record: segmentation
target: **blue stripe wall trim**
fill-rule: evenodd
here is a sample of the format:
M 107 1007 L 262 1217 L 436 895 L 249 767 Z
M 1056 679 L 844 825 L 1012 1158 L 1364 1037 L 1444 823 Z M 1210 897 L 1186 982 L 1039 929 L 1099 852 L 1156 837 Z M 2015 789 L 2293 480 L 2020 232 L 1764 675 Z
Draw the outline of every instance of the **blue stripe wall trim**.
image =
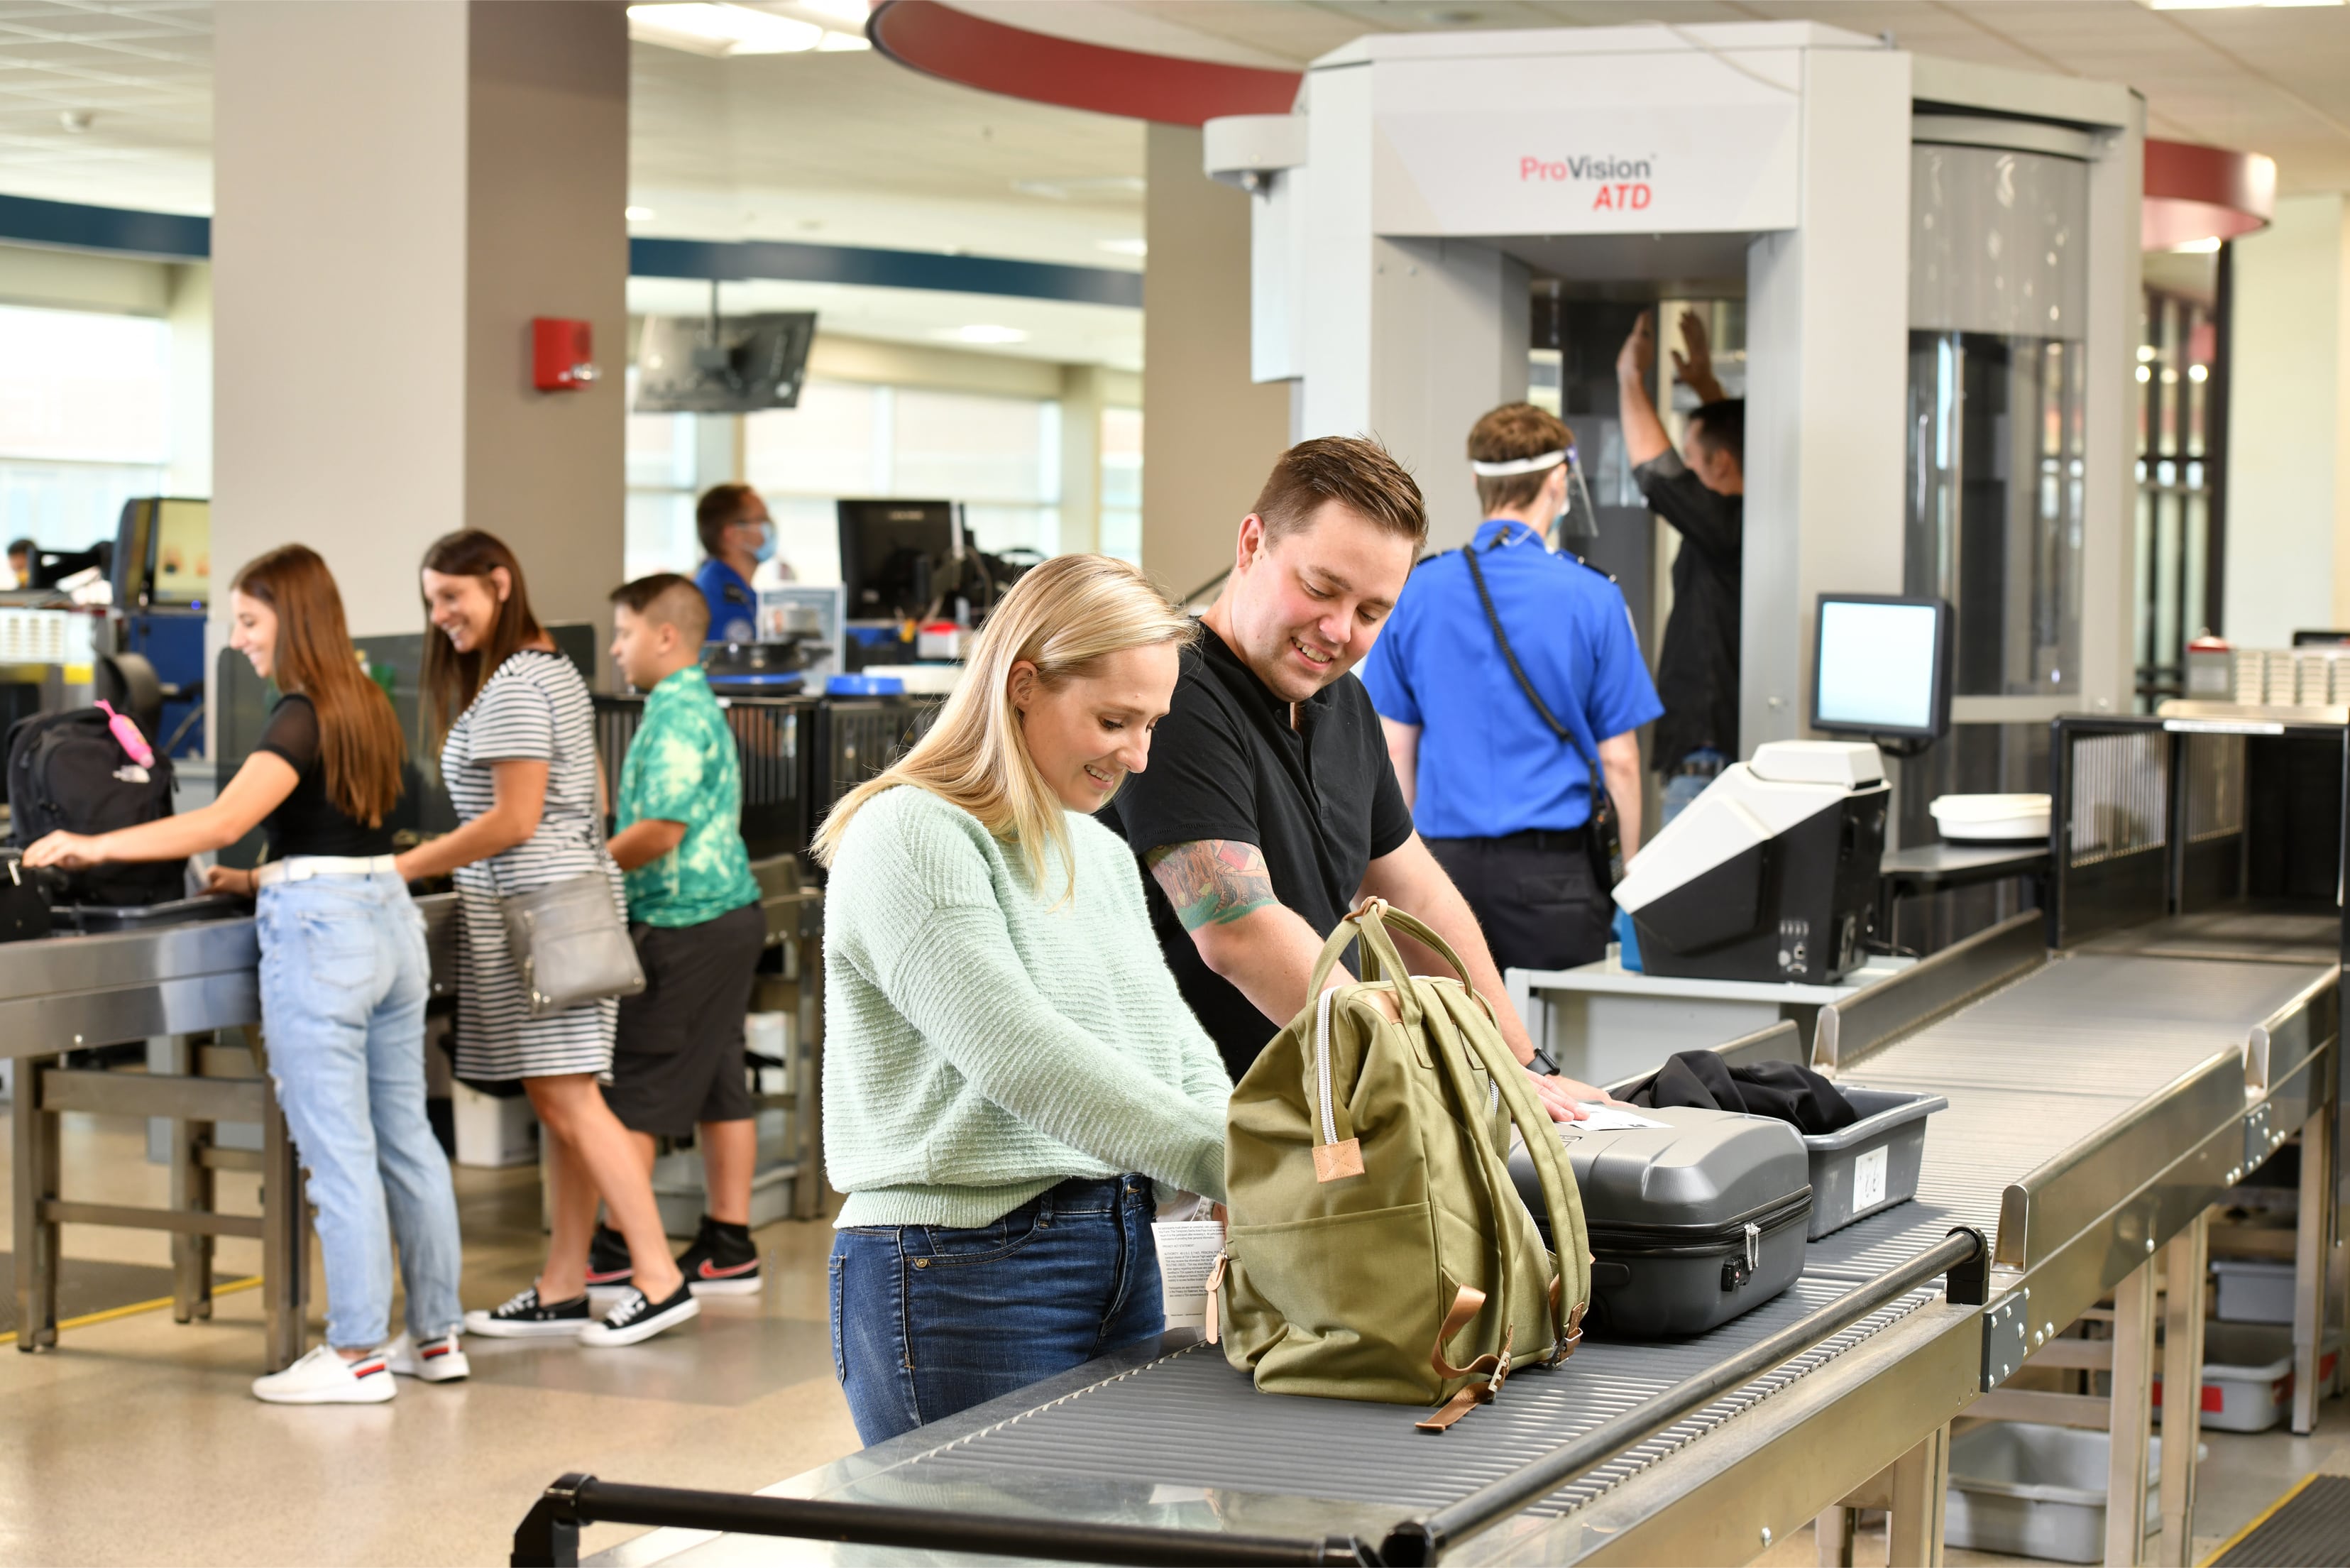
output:
M 1139 272 L 999 258 L 781 242 L 716 242 L 638 237 L 630 242 L 632 276 L 732 280 L 764 279 L 833 283 L 1057 300 L 1136 308 L 1142 305 L 1143 279 Z
M 1009 259 L 785 242 L 722 242 L 636 237 L 629 242 L 631 276 L 732 281 L 769 280 L 816 282 L 1013 296 L 1139 308 L 1144 280 L 1139 272 Z M 211 247 L 211 219 L 0 195 L 0 241 L 180 260 L 208 259 Z
M 0 195 L 0 238 L 35 244 L 125 254 L 177 260 L 203 259 L 209 256 L 211 221 L 204 217 L 120 209 Z

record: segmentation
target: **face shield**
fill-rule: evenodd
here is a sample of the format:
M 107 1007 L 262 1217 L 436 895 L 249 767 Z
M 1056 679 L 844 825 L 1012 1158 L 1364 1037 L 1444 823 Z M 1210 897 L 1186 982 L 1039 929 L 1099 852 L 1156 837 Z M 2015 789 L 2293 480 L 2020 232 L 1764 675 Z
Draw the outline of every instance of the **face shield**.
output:
M 1568 476 L 1565 504 L 1553 523 L 1550 539 L 1554 550 L 1566 550 L 1579 555 L 1587 554 L 1600 540 L 1598 515 L 1574 447 L 1570 443 L 1563 462 Z

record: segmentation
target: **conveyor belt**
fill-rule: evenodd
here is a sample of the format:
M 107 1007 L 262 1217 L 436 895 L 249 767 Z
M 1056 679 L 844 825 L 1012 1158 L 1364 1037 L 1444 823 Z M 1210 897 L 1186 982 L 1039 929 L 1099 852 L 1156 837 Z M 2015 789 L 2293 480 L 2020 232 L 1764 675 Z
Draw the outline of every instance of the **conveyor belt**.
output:
M 2195 1067 L 2219 1048 L 2241 1044 L 2248 1027 L 2297 995 L 2323 969 L 2217 961 L 2186 964 L 2144 956 L 2080 955 L 2050 963 L 1988 998 L 1850 1066 L 1842 1076 L 1852 1085 L 1939 1091 L 1951 1103 L 1929 1123 L 1917 1199 L 1822 1238 L 1807 1250 L 1806 1276 L 1854 1281 L 1873 1277 L 1964 1223 L 1996 1234 L 2002 1190 L 2064 1148 L 2093 1138 L 2132 1111 L 2147 1090 Z
M 984 1472 L 1039 1470 L 1061 1476 L 1310 1496 L 1396 1506 L 1398 1513 L 1451 1502 L 1773 1333 L 1843 1293 L 1842 1283 L 1806 1281 L 1742 1318 L 1699 1339 L 1651 1345 L 1587 1343 L 1562 1368 L 1514 1376 L 1499 1399 L 1438 1440 L 1415 1429 L 1423 1407 L 1261 1395 L 1213 1349 L 1199 1345 L 927 1454 L 914 1467 L 954 1480 Z M 1584 1502 L 1939 1295 L 1921 1290 L 1553 1496 L 1531 1511 L 1552 1514 Z M 1328 1457 L 1342 1451 L 1347 1462 L 1333 1467 Z
M 2179 1158 L 2226 1128 L 2208 1120 L 2214 1060 L 2329 973 L 2332 967 L 2087 953 L 2053 961 L 1844 1066 L 1846 1083 L 1938 1091 L 1951 1106 L 1930 1121 L 1918 1198 L 1810 1245 L 1804 1276 L 1784 1295 L 1704 1337 L 1659 1345 L 1588 1343 L 1565 1368 L 1515 1377 L 1500 1400 L 1437 1439 L 1413 1429 L 1417 1408 L 1261 1395 L 1205 1346 L 1065 1378 L 848 1459 L 792 1484 L 795 1494 L 846 1501 L 1156 1521 L 1187 1529 L 1378 1529 L 1456 1501 L 1674 1384 L 1722 1362 L 1825 1303 L 1936 1246 L 1957 1223 L 1997 1233 L 2005 1191 L 2144 1123 L 2149 1102 L 2198 1106 L 2180 1132 Z M 1835 1362 L 1898 1323 L 1898 1366 L 1948 1365 L 1950 1342 L 1919 1312 L 1940 1293 L 1920 1290 L 1544 1500 L 1528 1511 L 1556 1521 L 1553 1534 L 1515 1538 L 1519 1556 L 1538 1540 L 1572 1557 L 1603 1548 L 1611 1532 L 1658 1518 L 1660 1477 L 1717 1476 L 1728 1494 L 1757 1497 L 1710 1455 L 1743 1452 L 1725 1425 L 1742 1410 L 1766 1425 L 1785 1409 L 1814 1442 L 1839 1440 L 1812 1390 L 1835 1385 Z M 684 1538 L 630 1561 L 773 1561 L 788 1550 L 740 1537 Z M 2054 1313 L 2065 1314 L 2099 1286 L 2077 1272 L 2050 1280 Z M 1835 1453 L 1838 1485 L 1865 1481 L 1880 1450 Z M 1867 1403 L 1839 1388 L 1834 1408 L 1878 1421 L 1903 1393 Z M 1978 1330 L 1969 1330 L 1960 1373 L 1971 1388 Z M 1931 1404 L 1949 1394 L 1929 1376 L 1913 1386 Z M 2066 1253 L 2063 1257 L 2111 1261 L 2109 1243 Z M 1897 1378 L 1889 1362 L 1862 1378 Z M 1896 1420 L 1887 1437 L 1914 1441 Z
M 2337 963 L 2341 957 L 2343 921 L 2339 911 L 2308 913 L 2298 908 L 2267 908 L 2253 903 L 2156 920 L 2089 940 L 2079 950 L 2085 953 L 2136 953 L 2148 956 L 2274 963 Z

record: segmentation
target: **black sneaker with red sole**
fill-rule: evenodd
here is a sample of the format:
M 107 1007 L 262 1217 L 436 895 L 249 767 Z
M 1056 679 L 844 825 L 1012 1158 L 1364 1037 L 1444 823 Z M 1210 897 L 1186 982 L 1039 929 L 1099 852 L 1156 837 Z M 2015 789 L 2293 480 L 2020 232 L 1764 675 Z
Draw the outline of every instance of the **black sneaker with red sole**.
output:
M 632 1284 L 632 1261 L 625 1238 L 609 1226 L 599 1223 L 594 1234 L 585 1281 L 589 1291 L 600 1293 L 629 1288 Z
M 745 1226 L 721 1223 L 705 1215 L 695 1241 L 675 1260 L 695 1295 L 732 1295 L 758 1293 L 762 1288 L 760 1254 Z

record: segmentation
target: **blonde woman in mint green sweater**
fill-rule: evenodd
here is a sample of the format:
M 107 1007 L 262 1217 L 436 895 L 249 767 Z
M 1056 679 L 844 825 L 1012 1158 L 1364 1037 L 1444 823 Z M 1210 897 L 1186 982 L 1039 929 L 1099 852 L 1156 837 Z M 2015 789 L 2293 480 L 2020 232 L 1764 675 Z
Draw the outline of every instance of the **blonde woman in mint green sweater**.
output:
M 825 1146 L 829 1180 L 847 1196 L 830 1262 L 835 1364 L 861 1437 L 871 1445 L 1163 1332 L 1164 1319 L 1151 1225 L 1155 1187 L 1223 1198 L 1223 1127 L 1230 1082 L 1216 1046 L 1182 1002 L 1150 928 L 1136 862 L 1121 839 L 1091 819 L 1128 774 L 1146 768 L 1152 729 L 1168 710 L 1191 625 L 1133 566 L 1099 556 L 1050 559 L 1024 576 L 986 621 L 962 683 L 931 732 L 898 765 L 844 797 L 819 831 L 815 852 L 828 867 L 826 954 Z

